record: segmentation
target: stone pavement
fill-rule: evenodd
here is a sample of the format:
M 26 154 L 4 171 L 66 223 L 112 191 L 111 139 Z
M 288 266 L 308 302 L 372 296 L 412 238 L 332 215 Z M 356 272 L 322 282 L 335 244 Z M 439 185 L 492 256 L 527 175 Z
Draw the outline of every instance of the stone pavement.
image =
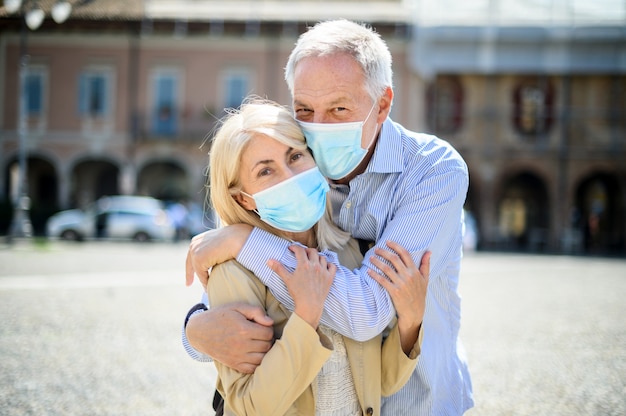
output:
M 21 242 L 12 247 L 0 246 L 0 415 L 212 415 L 211 404 L 215 371 L 212 365 L 197 363 L 186 356 L 180 344 L 181 322 L 189 306 L 197 301 L 202 291 L 197 284 L 188 289 L 183 285 L 186 244 L 64 243 L 33 244 Z M 476 406 L 467 416 L 520 415 L 626 415 L 626 283 L 626 260 L 483 253 L 469 253 L 464 261 L 460 288 L 463 298 L 462 336 L 473 377 Z

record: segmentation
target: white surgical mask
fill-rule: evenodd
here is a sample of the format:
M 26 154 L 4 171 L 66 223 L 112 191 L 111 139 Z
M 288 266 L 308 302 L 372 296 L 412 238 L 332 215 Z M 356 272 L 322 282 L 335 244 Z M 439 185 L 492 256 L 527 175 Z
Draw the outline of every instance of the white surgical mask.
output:
M 250 195 L 242 191 L 241 193 L 254 199 L 257 206 L 256 210 L 262 220 L 277 229 L 290 232 L 303 232 L 313 227 L 320 219 L 324 213 L 326 206 L 326 195 L 329 189 L 328 183 L 317 167 L 315 167 L 257 193 Z
M 364 121 L 358 122 L 336 123 L 313 123 L 298 121 L 306 138 L 307 144 L 311 150 L 318 166 L 323 175 L 334 180 L 344 178 L 358 166 L 365 157 L 373 141 L 373 137 L 365 150 L 361 146 L 363 126 L 370 116 L 375 105 L 375 102 Z M 377 123 L 374 135 L 378 127 Z

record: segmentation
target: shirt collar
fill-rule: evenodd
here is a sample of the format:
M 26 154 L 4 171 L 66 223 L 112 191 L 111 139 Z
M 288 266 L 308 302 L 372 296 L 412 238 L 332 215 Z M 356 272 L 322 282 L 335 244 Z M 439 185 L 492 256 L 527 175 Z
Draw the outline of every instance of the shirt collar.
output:
M 402 134 L 394 122 L 388 117 L 383 124 L 380 133 L 372 158 L 367 167 L 366 172 L 371 173 L 388 173 L 401 172 L 403 169 L 403 157 Z

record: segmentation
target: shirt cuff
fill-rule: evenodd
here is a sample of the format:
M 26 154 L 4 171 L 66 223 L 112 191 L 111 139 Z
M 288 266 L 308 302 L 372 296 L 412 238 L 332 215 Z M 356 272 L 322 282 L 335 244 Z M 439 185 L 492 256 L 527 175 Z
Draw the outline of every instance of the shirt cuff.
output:
M 206 304 L 200 303 L 193 306 L 186 315 L 182 331 L 181 337 L 183 346 L 185 350 L 190 357 L 196 361 L 203 362 L 213 362 L 213 358 L 194 349 L 191 345 L 186 335 L 186 327 L 189 320 L 193 315 L 204 312 L 204 311 L 208 310 Z

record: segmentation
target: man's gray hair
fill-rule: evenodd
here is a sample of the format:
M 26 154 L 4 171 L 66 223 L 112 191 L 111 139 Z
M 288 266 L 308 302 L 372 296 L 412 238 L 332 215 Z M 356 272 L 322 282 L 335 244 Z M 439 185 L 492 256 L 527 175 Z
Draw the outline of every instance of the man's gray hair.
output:
M 366 87 L 370 96 L 374 100 L 380 97 L 387 87 L 392 87 L 392 57 L 386 44 L 379 34 L 369 27 L 343 19 L 320 22 L 301 35 L 291 53 L 285 68 L 285 80 L 293 97 L 295 69 L 300 60 L 308 57 L 325 56 L 344 53 L 351 55 L 362 68 L 366 79 Z

